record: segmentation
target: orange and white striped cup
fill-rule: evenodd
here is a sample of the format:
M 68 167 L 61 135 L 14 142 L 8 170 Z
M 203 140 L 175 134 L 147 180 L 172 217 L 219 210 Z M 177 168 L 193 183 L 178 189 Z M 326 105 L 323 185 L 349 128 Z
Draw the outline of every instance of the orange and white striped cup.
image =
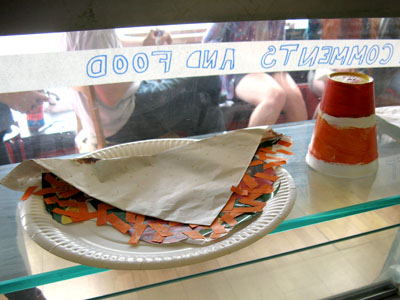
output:
M 372 175 L 377 171 L 378 163 L 378 156 L 375 111 L 374 90 L 373 78 L 361 73 L 343 72 L 329 74 L 326 87 L 316 121 L 313 135 L 306 158 L 307 165 L 324 174 L 342 177 L 360 177 Z

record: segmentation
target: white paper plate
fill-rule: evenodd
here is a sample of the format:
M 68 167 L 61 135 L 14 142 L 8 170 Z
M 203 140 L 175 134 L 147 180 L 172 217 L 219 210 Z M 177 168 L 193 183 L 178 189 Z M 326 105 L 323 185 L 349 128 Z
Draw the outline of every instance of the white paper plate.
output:
M 196 263 L 224 255 L 244 247 L 256 241 L 272 231 L 283 221 L 293 207 L 296 196 L 296 191 L 293 179 L 285 169 L 279 167 L 276 171 L 280 178 L 281 185 L 278 194 L 268 202 L 260 216 L 236 227 L 223 239 L 204 245 L 189 244 L 184 242 L 166 245 L 150 244 L 141 241 L 138 246 L 132 246 L 128 244 L 129 236 L 120 233 L 110 226 L 97 227 L 95 222 L 89 221 L 82 223 L 63 225 L 53 220 L 51 216 L 45 209 L 42 197 L 34 196 L 27 201 L 21 201 L 20 214 L 23 226 L 27 233 L 38 245 L 57 256 L 77 263 L 100 268 L 121 269 L 129 270 L 138 269 L 156 269 L 174 267 Z M 144 155 L 155 154 L 171 148 L 194 142 L 194 140 L 184 139 L 162 139 L 145 141 L 119 145 L 95 151 L 89 155 L 98 158 L 112 158 L 133 155 Z

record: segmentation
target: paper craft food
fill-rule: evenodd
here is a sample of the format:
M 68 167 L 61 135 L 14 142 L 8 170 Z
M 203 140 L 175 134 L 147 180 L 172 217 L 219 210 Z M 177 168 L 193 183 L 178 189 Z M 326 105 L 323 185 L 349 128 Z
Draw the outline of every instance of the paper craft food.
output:
M 316 121 L 313 135 L 306 158 L 308 165 L 321 173 L 341 177 L 360 177 L 370 175 L 376 172 L 378 165 L 378 159 L 373 80 L 370 76 L 360 73 L 340 72 L 329 75 L 325 92 L 320 107 Z
M 141 148 L 141 152 L 126 153 L 124 145 L 116 145 L 108 150 L 117 150 L 118 156 L 101 156 L 96 158 L 97 151 L 84 158 L 69 159 L 57 158 L 27 160 L 22 162 L 1 180 L 2 184 L 11 189 L 24 191 L 30 186 L 41 185 L 42 173 L 48 172 L 52 173 L 88 195 L 125 211 L 129 211 L 165 220 L 191 224 L 211 225 L 225 204 L 231 193 L 230 186 L 239 183 L 262 139 L 276 139 L 283 136 L 274 132 L 269 127 L 256 127 L 232 131 L 200 140 L 178 140 L 170 139 L 160 143 L 161 139 L 134 143 Z M 167 148 L 166 143 L 170 144 Z
M 274 135 L 260 144 L 246 171 L 239 184 L 231 186 L 232 195 L 210 226 L 167 221 L 122 210 L 87 195 L 51 173 L 47 172 L 42 174 L 42 187 L 32 186 L 27 189 L 20 200 L 26 200 L 33 195 L 43 197 L 45 207 L 54 220 L 67 226 L 73 226 L 72 223 L 95 222 L 97 226 L 112 226 L 121 233 L 129 235 L 129 241 L 130 245 L 136 245 L 141 241 L 149 243 L 168 244 L 179 242 L 202 243 L 208 243 L 227 236 L 234 227 L 258 216 L 262 211 L 268 200 L 279 192 L 279 179 L 274 169 L 286 163 L 288 155 L 292 155 L 291 149 L 292 143 L 290 139 L 284 140 L 281 135 Z

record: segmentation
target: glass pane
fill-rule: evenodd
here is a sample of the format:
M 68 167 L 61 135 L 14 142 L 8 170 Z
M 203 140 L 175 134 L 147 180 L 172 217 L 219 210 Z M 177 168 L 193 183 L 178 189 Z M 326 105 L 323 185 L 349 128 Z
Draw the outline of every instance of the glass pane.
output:
M 221 61 L 222 51 L 212 76 L 203 76 L 200 69 L 198 77 L 168 79 L 164 73 L 169 59 L 158 53 L 149 58 L 138 53 L 133 57 L 116 54 L 112 65 L 117 75 L 134 69 L 140 76 L 137 81 L 93 86 L 94 104 L 89 99 L 90 87 L 65 86 L 45 87 L 38 92 L 30 91 L 23 94 L 4 94 L 0 108 L 4 113 L 4 125 L 1 132 L 8 148 L 2 150 L 3 161 L 19 162 L 24 159 L 58 156 L 83 153 L 110 145 L 160 137 L 186 137 L 213 133 L 251 126 L 302 121 L 314 119 L 324 90 L 327 75 L 338 70 L 350 70 L 370 74 L 375 80 L 376 107 L 396 105 L 400 103 L 397 90 L 397 68 L 353 67 L 366 62 L 384 60 L 391 50 L 386 46 L 365 48 L 356 44 L 371 39 L 397 39 L 398 18 L 324 19 L 260 21 L 166 25 L 89 31 L 0 37 L 1 55 L 21 55 L 79 50 L 149 46 L 189 45 L 232 42 L 264 42 L 264 48 L 269 49 L 269 42 L 295 41 L 299 51 L 304 51 L 304 70 L 296 70 L 297 66 L 281 65 L 282 71 L 273 72 L 237 74 L 236 69 L 229 69 L 230 60 Z M 302 41 L 328 41 L 341 39 L 352 40 L 352 48 L 360 51 L 353 56 L 351 68 L 342 62 L 339 68 L 317 67 L 311 62 L 314 54 L 320 62 L 328 55 L 326 48 L 303 48 Z M 149 65 L 157 60 L 164 69 L 157 69 L 151 76 L 153 80 L 140 80 L 141 75 L 145 76 Z M 209 52 L 208 60 L 202 57 L 202 64 L 209 69 L 214 62 L 214 52 Z M 272 48 L 283 56 L 292 57 L 294 52 L 285 45 L 284 49 Z M 345 46 L 335 59 L 343 62 L 343 51 L 350 46 Z M 101 72 L 96 67 L 102 61 L 95 61 L 92 72 Z M 172 64 L 181 57 L 173 57 Z M 11 117 L 7 108 L 12 107 Z M 241 57 L 238 51 L 235 57 Z M 43 74 L 44 79 L 50 74 Z
M 155 138 L 171 138 L 204 137 L 224 131 L 264 124 L 270 125 L 277 131 L 291 136 L 294 141 L 294 154 L 285 167 L 294 179 L 297 190 L 296 204 L 288 218 L 292 219 L 400 194 L 398 162 L 400 153 L 399 130 L 378 119 L 377 130 L 379 157 L 379 170 L 375 176 L 351 180 L 322 176 L 308 167 L 304 160 L 313 131 L 319 104 L 323 95 L 328 74 L 338 70 L 349 70 L 365 73 L 375 78 L 375 108 L 397 107 L 400 103 L 398 66 L 387 66 L 377 63 L 387 60 L 391 50 L 396 49 L 399 32 L 399 18 L 375 19 L 327 19 L 187 24 L 183 24 L 48 34 L 0 37 L 0 57 L 18 65 L 20 58 L 40 57 L 51 60 L 54 54 L 81 54 L 80 50 L 116 49 L 114 55 L 108 58 L 115 76 L 123 75 L 127 66 L 138 74 L 138 80 L 117 82 L 113 76 L 112 83 L 72 85 L 65 83 L 42 86 L 39 90 L 9 91 L 0 94 L 0 139 L 0 164 L 1 176 L 5 176 L 14 167 L 8 164 L 30 159 L 49 157 L 75 157 L 106 146 Z M 387 242 L 378 245 L 386 247 L 374 268 L 365 271 L 365 278 L 341 285 L 341 289 L 334 289 L 322 278 L 341 277 L 343 270 L 326 274 L 320 270 L 296 282 L 287 279 L 297 279 L 301 265 L 315 262 L 306 252 L 223 272 L 226 282 L 221 282 L 218 274 L 190 280 L 154 289 L 155 294 L 175 289 L 182 295 L 188 295 L 188 290 L 200 291 L 210 284 L 216 296 L 229 285 L 232 298 L 252 293 L 250 270 L 255 267 L 261 279 L 265 277 L 264 266 L 283 264 L 285 270 L 294 267 L 293 275 L 283 274 L 278 267 L 275 276 L 286 280 L 274 284 L 288 291 L 321 283 L 324 289 L 304 289 L 305 294 L 324 297 L 365 285 L 374 281 L 383 265 Z M 22 259 L 10 261 L 15 274 L 0 271 L 1 281 L 76 266 L 76 264 L 57 257 L 42 249 L 26 236 L 19 226 L 17 202 L 21 194 L 1 187 L 0 224 L 3 229 L 0 239 L 8 242 L 0 250 L 2 257 L 14 257 L 19 249 Z M 298 45 L 298 55 L 304 50 L 303 66 L 282 63 L 279 70 L 261 72 L 257 67 L 243 74 L 229 68 L 231 60 L 216 60 L 219 64 L 213 68 L 213 52 L 198 52 L 196 46 L 203 45 L 244 50 L 248 55 L 237 60 L 248 63 L 261 41 L 264 52 L 281 50 L 279 58 L 291 58 L 289 45 Z M 190 274 L 188 266 L 179 272 L 169 270 L 159 273 L 151 271 L 118 272 L 112 271 L 90 277 L 95 280 L 116 277 L 123 279 L 111 288 L 96 285 L 96 290 L 88 297 L 125 289 L 124 280 L 131 284 L 132 276 L 136 286 L 153 283 L 146 277 L 173 278 Z M 187 53 L 203 55 L 193 76 L 168 77 L 165 73 L 170 57 L 156 51 L 192 49 Z M 342 263 L 345 259 L 344 271 L 360 273 L 361 264 L 351 265 L 346 257 L 350 252 L 336 244 L 309 251 L 317 256 Z M 342 65 L 316 66 L 315 61 L 326 61 L 327 48 L 337 45 L 357 50 L 349 67 L 344 59 Z M 396 206 L 392 215 L 374 218 L 376 227 L 390 225 L 398 221 Z M 227 258 L 203 264 L 205 270 L 235 264 L 237 260 Z M 48 83 L 59 68 L 50 66 L 49 72 L 29 77 Z M 261 251 L 243 252 L 243 262 L 269 256 Z M 147 79 L 146 66 L 148 57 L 158 62 L 159 68 Z M 105 69 L 100 68 L 102 60 L 98 60 L 91 70 L 94 76 Z M 83 62 L 85 72 L 87 60 L 77 60 L 72 69 Z M 142 55 L 147 47 L 155 52 L 149 56 Z M 308 238 L 307 234 L 294 234 L 295 239 Z M 357 251 L 351 258 L 357 260 L 364 257 Z M 341 62 L 341 54 L 337 53 L 332 61 Z M 140 49 L 135 52 L 123 52 L 123 48 Z M 279 298 L 282 294 L 271 288 L 271 293 Z M 267 56 L 265 63 L 271 63 L 276 57 Z M 89 281 L 93 280 L 78 278 L 75 282 Z M 349 40 L 348 44 L 340 44 L 340 40 Z M 399 119 L 398 113 L 391 116 L 394 120 Z M 26 84 L 19 78 L 15 78 L 21 85 Z M 266 292 L 259 286 L 261 296 Z M 350 226 L 354 233 L 361 231 Z M 65 283 L 56 283 L 57 289 Z M 300 265 L 299 256 L 305 259 Z M 264 279 L 254 280 L 259 283 Z

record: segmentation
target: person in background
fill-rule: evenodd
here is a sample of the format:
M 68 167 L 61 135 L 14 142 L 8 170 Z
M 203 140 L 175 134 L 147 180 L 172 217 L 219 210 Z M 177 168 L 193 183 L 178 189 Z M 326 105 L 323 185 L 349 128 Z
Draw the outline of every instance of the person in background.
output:
M 27 113 L 43 102 L 48 101 L 48 97 L 42 93 L 37 91 L 24 92 L 6 93 L 0 94 L 0 136 L 1 140 L 0 145 L 0 164 L 2 165 L 10 163 L 9 156 L 3 141 L 4 135 L 9 131 L 10 127 L 14 122 L 12 116 L 10 108 L 23 113 Z M 0 254 L 2 258 L 0 261 L 0 276 L 1 280 L 13 279 L 19 276 L 27 276 L 29 272 L 22 255 L 16 239 L 18 226 L 15 219 L 1 218 L 0 225 L 2 229 L 1 239 L 2 243 Z M 3 296 L 10 300 L 46 300 L 40 289 L 36 288 L 31 288 L 24 290 L 8 293 Z
M 14 122 L 10 108 L 23 113 L 27 113 L 43 103 L 44 101 L 48 101 L 48 97 L 42 93 L 38 91 L 27 91 L 29 92 L 24 92 L 6 93 L 0 94 L 0 160 L 0 165 L 6 164 L 10 163 L 9 157 L 5 146 L 3 141 L 4 135 L 8 133 L 10 129 L 10 127 Z
M 283 112 L 284 122 L 293 122 L 307 119 L 307 113 L 305 104 L 300 90 L 288 72 L 278 72 L 276 73 L 257 73 L 230 75 L 223 75 L 222 78 L 223 91 L 229 100 L 235 99 L 239 99 L 249 103 L 255 106 L 248 123 L 248 127 L 264 125 L 275 124 Z M 285 39 L 285 20 L 277 20 L 275 21 L 256 21 L 240 22 L 214 23 L 204 37 L 203 42 L 227 42 L 258 41 L 281 40 Z
M 320 38 L 322 31 L 322 27 L 321 20 L 319 19 L 309 19 L 308 22 L 308 26 L 305 31 L 304 34 L 304 39 L 309 40 L 313 40 L 320 39 Z
M 223 131 L 224 127 L 222 112 L 219 106 L 219 99 L 221 84 L 217 75 L 207 77 L 200 77 L 156 80 L 148 80 L 135 82 L 95 85 L 94 89 L 100 116 L 104 130 L 104 134 L 108 143 L 115 144 L 162 137 L 170 134 L 180 137 L 198 135 Z M 67 32 L 67 49 L 70 51 L 96 49 L 117 48 L 124 46 L 114 30 L 96 30 L 92 31 Z M 83 128 L 93 127 L 87 100 L 84 94 L 80 93 L 74 104 L 75 111 L 82 122 Z M 144 40 L 143 45 L 159 45 L 172 43 L 170 35 L 162 31 L 152 30 Z
M 348 19 L 310 19 L 308 31 L 306 38 L 311 39 L 323 39 L 327 40 L 346 39 L 376 39 L 378 35 L 378 30 L 381 18 L 350 18 Z M 325 89 L 326 81 L 329 75 L 330 74 L 336 71 L 355 71 L 352 69 L 343 69 L 339 70 L 320 68 L 316 70 L 310 70 L 308 73 L 308 83 L 311 91 L 319 98 L 321 98 Z M 362 70 L 358 70 L 358 72 L 362 72 Z
M 376 106 L 387 106 L 400 105 L 400 72 L 399 68 L 392 68 L 376 68 L 371 70 L 370 74 L 374 79 L 375 84 L 375 88 Z M 398 39 L 400 36 L 400 18 L 383 18 L 381 21 L 378 33 L 378 39 Z

